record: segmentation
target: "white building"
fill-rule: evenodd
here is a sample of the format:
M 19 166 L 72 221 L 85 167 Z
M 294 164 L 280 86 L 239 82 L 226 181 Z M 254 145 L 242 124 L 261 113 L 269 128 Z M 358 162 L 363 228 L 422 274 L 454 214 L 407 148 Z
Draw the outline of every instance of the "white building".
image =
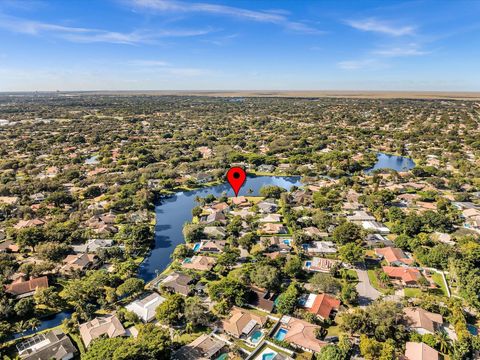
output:
M 134 313 L 145 322 L 148 322 L 154 319 L 155 313 L 156 308 L 166 300 L 166 299 L 155 292 L 148 295 L 144 295 L 126 306 L 126 309 Z

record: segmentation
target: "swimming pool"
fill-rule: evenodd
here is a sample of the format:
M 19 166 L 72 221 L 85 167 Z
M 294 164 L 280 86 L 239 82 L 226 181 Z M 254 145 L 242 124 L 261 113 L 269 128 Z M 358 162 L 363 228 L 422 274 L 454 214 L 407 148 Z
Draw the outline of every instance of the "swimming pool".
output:
M 224 360 L 228 359 L 228 353 L 224 353 L 222 354 L 218 357 L 214 360 Z
M 257 330 L 253 332 L 253 333 L 250 337 L 250 342 L 255 343 L 253 344 L 258 343 L 263 334 L 260 330 Z
M 201 246 L 201 244 L 199 241 L 197 244 L 196 242 L 193 248 L 193 249 L 195 252 L 200 250 Z
M 192 259 L 190 258 L 185 258 L 183 262 L 184 264 L 188 264 L 192 262 Z
M 305 263 L 305 267 L 308 268 L 312 267 L 311 266 L 311 261 L 306 261 Z
M 277 353 L 265 353 L 263 354 L 262 355 L 262 360 L 273 360 L 275 358 L 276 354 Z
M 283 242 L 284 244 L 290 246 L 291 244 L 291 240 L 289 239 L 284 239 Z
M 275 334 L 274 338 L 279 341 L 283 341 L 288 331 L 286 329 L 280 328 L 276 334 Z

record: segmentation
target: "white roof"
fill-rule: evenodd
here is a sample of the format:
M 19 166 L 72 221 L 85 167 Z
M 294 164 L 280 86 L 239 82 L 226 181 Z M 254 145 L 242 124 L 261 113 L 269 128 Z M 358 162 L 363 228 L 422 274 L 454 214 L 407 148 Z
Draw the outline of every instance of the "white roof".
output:
M 152 294 L 142 297 L 134 301 L 126 306 L 126 309 L 133 312 L 139 316 L 144 322 L 148 322 L 152 320 L 155 316 L 155 309 L 167 299 L 164 298 L 156 293 L 152 293 Z

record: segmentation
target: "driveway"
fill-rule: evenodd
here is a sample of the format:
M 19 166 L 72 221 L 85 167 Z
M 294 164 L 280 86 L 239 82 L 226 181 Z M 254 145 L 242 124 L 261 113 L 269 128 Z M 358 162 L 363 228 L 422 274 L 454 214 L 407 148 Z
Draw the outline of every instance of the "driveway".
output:
M 359 282 L 356 287 L 357 291 L 359 295 L 358 302 L 360 306 L 365 306 L 369 304 L 380 297 L 382 294 L 374 288 L 371 284 L 369 280 L 367 271 L 364 267 L 360 266 L 361 267 L 355 269 L 357 273 Z

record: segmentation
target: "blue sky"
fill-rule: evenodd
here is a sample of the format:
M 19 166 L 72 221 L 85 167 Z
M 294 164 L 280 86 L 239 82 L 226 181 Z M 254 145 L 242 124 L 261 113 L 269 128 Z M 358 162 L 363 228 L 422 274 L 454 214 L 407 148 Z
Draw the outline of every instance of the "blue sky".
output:
M 181 0 L 0 0 L 0 91 L 61 90 L 385 90 L 480 91 L 480 1 L 449 1 L 445 0 L 423 1 L 324 1 L 280 0 L 232 1 L 208 0 L 204 2 Z

